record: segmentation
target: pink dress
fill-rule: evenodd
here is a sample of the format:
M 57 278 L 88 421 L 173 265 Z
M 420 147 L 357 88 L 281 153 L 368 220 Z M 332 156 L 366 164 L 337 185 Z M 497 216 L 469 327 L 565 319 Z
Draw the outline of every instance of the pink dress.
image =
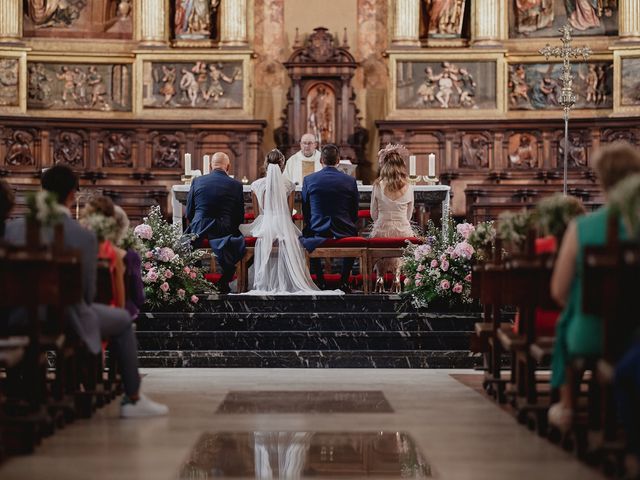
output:
M 410 222 L 413 214 L 414 206 L 414 195 L 412 186 L 410 184 L 402 196 L 394 200 L 386 196 L 384 192 L 384 181 L 374 185 L 371 197 L 371 204 L 370 208 L 373 224 L 370 237 L 391 238 L 401 238 L 414 237 L 415 233 Z M 401 259 L 384 259 L 377 262 L 376 266 L 376 270 L 379 274 L 383 274 L 389 271 L 396 272 L 401 263 Z

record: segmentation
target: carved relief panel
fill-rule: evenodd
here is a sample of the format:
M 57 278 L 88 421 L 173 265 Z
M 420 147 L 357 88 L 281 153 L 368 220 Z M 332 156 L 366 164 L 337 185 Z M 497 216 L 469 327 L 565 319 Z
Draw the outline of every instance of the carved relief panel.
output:
M 80 64 L 60 63 L 28 62 L 28 82 L 27 103 L 28 109 L 47 110 L 83 110 L 109 112 L 114 111 L 126 112 L 132 109 L 131 93 L 132 89 L 132 83 L 131 64 Z
M 508 110 L 562 110 L 559 99 L 561 92 L 562 84 L 560 80 L 562 63 L 521 63 L 509 65 L 508 90 Z M 571 68 L 574 75 L 574 81 L 573 85 L 576 98 L 575 109 L 613 109 L 613 64 L 610 60 L 602 62 L 574 63 Z
M 70 131 L 64 130 L 62 131 L 53 131 L 52 146 L 52 156 L 54 164 L 63 164 L 77 169 L 85 167 L 85 156 L 86 146 L 88 145 L 86 132 L 79 130 Z
M 640 57 L 637 56 L 633 57 L 627 57 L 620 59 L 616 59 L 617 63 L 616 68 L 620 73 L 619 95 L 618 106 L 629 110 L 635 107 L 636 109 L 640 108 Z
M 603 0 L 599 1 L 579 0 L 509 0 L 509 38 L 552 37 L 559 37 L 558 29 L 568 23 L 574 30 L 573 34 L 593 36 L 600 35 L 618 35 L 618 13 L 617 0 Z
M 489 168 L 493 163 L 493 142 L 490 134 L 478 133 L 464 133 L 462 137 L 458 168 L 465 169 L 480 169 Z
M 134 151 L 135 139 L 133 133 L 124 131 L 106 131 L 100 137 L 98 143 L 98 156 L 101 160 L 103 167 L 107 168 L 130 167 L 134 167 Z
M 37 156 L 36 145 L 37 134 L 35 130 L 27 128 L 6 128 L 2 130 L 0 138 L 0 149 L 3 166 L 8 167 L 27 167 L 35 168 L 37 164 L 36 161 Z
M 160 131 L 150 132 L 150 138 L 152 154 L 151 156 L 152 168 L 165 169 L 174 169 L 183 168 L 182 163 L 182 157 L 181 144 L 185 141 L 184 134 Z
M 590 132 L 587 130 L 574 130 L 569 132 L 568 153 L 567 151 L 568 167 L 573 169 L 580 168 L 584 168 L 589 166 L 589 152 L 591 149 Z M 565 148 L 564 132 L 557 132 L 555 136 L 554 143 L 551 150 L 556 154 L 556 165 L 559 169 L 563 165 Z
M 507 159 L 507 164 L 509 168 L 526 169 L 538 168 L 542 164 L 539 160 L 542 156 L 542 144 L 537 135 L 530 133 L 511 132 L 506 135 L 505 149 L 506 149 L 504 157 Z
M 0 107 L 15 107 L 19 106 L 19 60 L 16 58 L 0 58 Z

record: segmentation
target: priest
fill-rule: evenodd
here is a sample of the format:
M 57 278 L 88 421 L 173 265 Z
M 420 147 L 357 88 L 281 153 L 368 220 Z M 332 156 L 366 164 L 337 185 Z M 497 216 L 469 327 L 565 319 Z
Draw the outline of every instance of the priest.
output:
M 300 143 L 301 150 L 289 158 L 286 163 L 284 174 L 287 178 L 296 184 L 301 185 L 305 176 L 321 170 L 322 166 L 320 162 L 320 153 L 317 149 L 317 141 L 313 134 L 307 133 L 302 136 Z

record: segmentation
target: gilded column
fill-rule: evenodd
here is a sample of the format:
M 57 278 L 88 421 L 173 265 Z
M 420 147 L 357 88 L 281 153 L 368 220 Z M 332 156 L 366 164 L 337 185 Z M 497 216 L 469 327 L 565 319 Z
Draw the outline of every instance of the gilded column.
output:
M 21 8 L 22 0 L 0 0 L 0 43 L 11 42 L 15 42 L 20 40 L 22 36 L 22 19 Z
M 619 36 L 621 40 L 628 41 L 640 41 L 640 0 L 619 0 L 618 6 L 619 24 Z
M 224 46 L 244 46 L 248 44 L 247 25 L 247 0 L 223 0 L 221 6 L 221 44 Z
M 504 14 L 507 7 L 506 3 L 499 0 L 477 0 L 471 3 L 473 7 L 472 40 L 472 45 L 487 46 L 500 45 L 505 34 L 504 24 L 505 18 Z
M 392 44 L 396 46 L 420 46 L 419 33 L 420 9 L 420 0 L 396 0 L 392 4 L 394 9 L 390 12 L 392 16 Z
M 168 33 L 168 16 L 169 7 L 167 0 L 140 0 L 140 33 L 139 38 L 142 46 L 163 46 L 167 44 L 169 36 Z

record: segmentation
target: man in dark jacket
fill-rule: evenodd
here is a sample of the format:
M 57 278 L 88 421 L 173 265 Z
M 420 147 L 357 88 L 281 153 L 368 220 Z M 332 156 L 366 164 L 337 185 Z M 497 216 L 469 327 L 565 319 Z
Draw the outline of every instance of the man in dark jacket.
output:
M 194 246 L 200 246 L 204 239 L 208 239 L 211 248 L 221 266 L 223 273 L 218 286 L 220 293 L 230 293 L 229 283 L 235 271 L 235 266 L 242 258 L 245 252 L 245 243 L 244 238 L 239 231 L 239 226 L 244 222 L 244 203 L 243 188 L 241 183 L 228 176 L 230 164 L 229 158 L 225 153 L 219 152 L 214 154 L 211 160 L 211 173 L 194 179 L 190 189 L 187 202 L 186 215 L 190 223 L 186 233 L 195 235 Z

